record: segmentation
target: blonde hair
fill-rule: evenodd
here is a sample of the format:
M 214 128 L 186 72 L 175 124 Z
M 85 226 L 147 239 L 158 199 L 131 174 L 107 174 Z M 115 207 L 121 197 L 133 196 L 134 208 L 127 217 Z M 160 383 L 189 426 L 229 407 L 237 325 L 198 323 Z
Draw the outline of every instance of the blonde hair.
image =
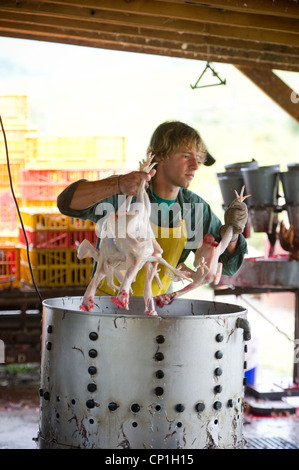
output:
M 183 144 L 188 148 L 195 146 L 200 157 L 201 163 L 204 163 L 207 157 L 206 153 L 207 151 L 204 143 L 199 133 L 193 128 L 186 124 L 179 121 L 168 121 L 159 125 L 154 132 L 152 136 L 148 147 L 147 152 L 155 155 L 154 160 L 156 162 L 167 159 L 169 155 Z

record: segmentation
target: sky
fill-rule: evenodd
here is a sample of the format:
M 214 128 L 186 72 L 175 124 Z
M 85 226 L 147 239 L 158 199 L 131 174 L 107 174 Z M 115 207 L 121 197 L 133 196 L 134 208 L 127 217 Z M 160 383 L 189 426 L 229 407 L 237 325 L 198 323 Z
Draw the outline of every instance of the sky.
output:
M 219 86 L 195 90 L 191 89 L 204 69 L 207 62 L 150 55 L 112 51 L 83 47 L 1 37 L 0 42 L 0 94 L 28 93 L 30 120 L 32 125 L 38 125 L 40 133 L 51 135 L 125 135 L 127 142 L 128 160 L 133 162 L 139 155 L 143 155 L 151 135 L 157 125 L 165 120 L 178 119 L 197 126 L 210 150 L 219 148 L 216 142 L 226 144 L 228 136 L 217 134 L 217 127 L 229 122 L 231 131 L 243 124 L 246 128 L 251 114 L 255 114 L 253 126 L 266 121 L 276 119 L 285 124 L 289 118 L 279 107 L 231 65 L 225 64 L 213 63 L 214 68 L 227 83 Z M 291 86 L 299 90 L 299 73 L 286 73 Z M 215 79 L 208 70 L 200 83 L 215 83 Z M 244 158 L 250 158 L 253 144 L 248 138 L 248 148 L 244 150 Z

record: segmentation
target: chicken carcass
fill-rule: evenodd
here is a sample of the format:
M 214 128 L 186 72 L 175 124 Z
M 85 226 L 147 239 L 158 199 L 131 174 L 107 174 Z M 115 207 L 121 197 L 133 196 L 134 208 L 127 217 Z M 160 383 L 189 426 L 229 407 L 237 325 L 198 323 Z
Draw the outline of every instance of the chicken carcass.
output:
M 186 267 L 182 262 L 177 269 L 187 274 L 191 279 L 193 281 L 182 289 L 168 294 L 159 295 L 155 297 L 156 304 L 161 308 L 165 305 L 170 303 L 175 299 L 202 285 L 212 283 L 215 285 L 219 284 L 222 272 L 222 263 L 218 261 L 221 254 L 225 251 L 231 240 L 233 235 L 233 226 L 228 226 L 220 242 L 215 241 L 215 239 L 213 235 L 209 233 L 204 236 L 202 243 L 198 248 L 195 254 L 194 264 L 195 271 Z M 240 195 L 235 191 L 236 196 L 239 201 L 242 202 L 251 195 L 243 196 L 244 190 L 244 185 L 241 190 Z
M 80 245 L 77 252 L 78 259 L 92 256 L 97 262 L 96 271 L 84 295 L 82 304 L 79 308 L 85 311 L 91 311 L 94 306 L 94 298 L 97 287 L 106 276 L 108 286 L 113 290 L 118 292 L 116 297 L 110 297 L 113 303 L 122 308 L 129 309 L 129 297 L 131 293 L 131 287 L 140 269 L 145 268 L 144 298 L 145 304 L 145 315 L 156 315 L 152 292 L 152 282 L 155 278 L 160 288 L 161 286 L 157 268 L 159 264 L 165 265 L 177 279 L 188 279 L 187 275 L 174 268 L 162 258 L 162 249 L 156 240 L 150 222 L 151 205 L 145 189 L 144 179 L 139 186 L 135 203 L 131 207 L 132 196 L 128 196 L 124 204 L 119 207 L 117 213 L 111 212 L 103 224 L 101 232 L 99 251 L 85 239 Z M 149 155 L 147 159 L 140 163 L 140 171 L 150 172 L 155 164 L 151 164 L 153 156 Z M 114 284 L 114 275 L 119 282 L 120 286 Z
M 282 221 L 280 225 L 279 237 L 280 243 L 282 248 L 289 253 L 290 260 L 295 260 L 299 261 L 299 238 L 295 232 L 294 228 L 292 225 L 287 229 Z

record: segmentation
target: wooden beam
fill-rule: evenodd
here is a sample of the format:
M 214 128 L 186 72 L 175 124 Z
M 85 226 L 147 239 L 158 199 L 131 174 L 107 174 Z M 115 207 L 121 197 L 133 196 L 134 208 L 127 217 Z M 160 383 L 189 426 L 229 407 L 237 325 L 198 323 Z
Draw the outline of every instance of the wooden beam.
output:
M 53 38 L 53 42 L 69 43 L 89 46 L 115 49 L 169 56 L 228 63 L 248 67 L 258 66 L 263 68 L 299 71 L 299 19 L 286 12 L 280 16 L 271 13 L 277 3 L 278 10 L 283 8 L 283 4 L 295 4 L 290 0 L 276 0 L 274 4 L 271 0 L 248 0 L 250 13 L 243 12 L 246 3 L 236 0 L 211 0 L 206 3 L 196 1 L 191 4 L 178 0 L 94 0 L 0 0 L 0 35 L 12 37 L 34 38 L 47 41 Z M 225 11 L 219 9 L 219 5 L 228 5 Z
M 298 95 L 270 69 L 266 70 L 255 67 L 251 67 L 237 66 L 236 68 L 256 85 L 295 120 L 299 123 L 299 110 Z
M 83 6 L 95 9 L 106 9 L 113 11 L 131 13 L 143 13 L 144 15 L 167 16 L 170 18 L 189 19 L 197 21 L 212 22 L 215 24 L 228 24 L 237 26 L 252 27 L 257 27 L 290 31 L 290 27 L 296 26 L 296 15 L 285 15 L 281 14 L 286 11 L 282 6 L 282 1 L 277 9 L 277 14 L 273 16 L 273 12 L 276 8 L 276 4 L 269 2 L 266 9 L 264 0 L 264 9 L 254 8 L 248 9 L 247 2 L 243 2 L 243 8 L 240 7 L 240 1 L 236 9 L 236 1 L 221 1 L 219 6 L 213 5 L 213 2 L 199 2 L 148 0 L 112 0 L 44 0 L 44 3 L 66 4 L 74 6 Z M 298 14 L 298 8 L 293 6 L 292 12 Z M 235 8 L 229 8 L 229 5 L 235 6 Z M 257 2 L 255 2 L 255 7 L 258 7 Z M 26 0 L 18 0 L 21 3 Z
M 76 31 L 97 32 L 98 34 L 107 33 L 118 35 L 130 35 L 134 37 L 136 41 L 143 39 L 155 39 L 171 41 L 175 43 L 180 47 L 193 50 L 194 47 L 211 46 L 231 49 L 234 55 L 238 53 L 242 56 L 249 56 L 255 52 L 257 60 L 262 59 L 264 55 L 269 61 L 272 54 L 273 61 L 288 64 L 299 62 L 299 46 L 268 45 L 259 42 L 216 37 L 203 34 L 184 33 L 176 31 L 169 31 L 132 26 L 122 25 L 121 28 L 118 24 L 96 22 L 85 20 L 47 17 L 43 15 L 27 15 L 25 16 L 20 13 L 8 12 L 2 12 L 1 17 L 3 24 L 10 22 L 15 24 L 16 29 L 30 27 L 29 25 L 40 25 L 64 29 L 75 29 Z
M 248 66 L 248 61 L 236 59 L 226 55 L 214 55 L 210 52 L 192 53 L 179 49 L 181 50 L 170 49 L 160 44 L 158 47 L 152 44 L 141 44 L 129 42 L 124 42 L 121 38 L 99 39 L 91 38 L 85 34 L 75 36 L 70 32 L 62 30 L 54 34 L 45 27 L 43 30 L 34 28 L 24 32 L 20 30 L 16 31 L 4 30 L 1 33 L 2 36 L 56 43 L 66 44 L 98 48 L 114 51 L 120 51 L 179 58 L 201 61 L 210 61 L 235 65 L 240 67 L 244 67 Z M 295 65 L 292 69 L 289 67 L 281 66 L 280 69 L 283 70 L 299 72 L 299 65 Z M 262 67 L 271 67 L 271 64 L 264 63 Z M 252 62 L 253 67 L 256 62 Z
M 299 20 L 296 18 L 287 18 L 275 17 L 270 15 L 248 14 L 243 14 L 238 12 L 215 9 L 195 5 L 172 3 L 171 5 L 167 2 L 162 2 L 158 0 L 136 0 L 132 1 L 122 0 L 91 0 L 87 1 L 79 0 L 46 0 L 42 1 L 28 0 L 4 0 L 1 4 L 1 8 L 16 11 L 45 13 L 54 16 L 60 12 L 60 14 L 69 15 L 73 12 L 79 16 L 90 15 L 96 15 L 98 11 L 107 11 L 111 13 L 120 13 L 123 15 L 141 15 L 145 17 L 162 17 L 168 20 L 177 20 L 192 21 L 207 24 L 234 26 L 248 29 L 249 28 L 258 29 L 268 31 L 277 31 L 296 34 L 299 34 Z
M 275 2 L 271 0 L 221 0 L 211 0 L 201 1 L 196 0 L 192 1 L 192 5 L 204 6 L 210 8 L 216 8 L 228 11 L 236 11 L 248 14 L 255 14 L 294 18 L 299 19 L 299 4 L 293 0 L 275 0 Z M 160 0 L 163 2 L 185 4 L 187 0 Z
M 11 21 L 0 19 L 0 32 L 12 35 L 18 33 L 18 37 L 30 38 L 34 37 L 43 40 L 51 35 L 62 42 L 69 37 L 74 43 L 77 39 L 78 46 L 83 44 L 93 47 L 104 47 L 107 42 L 110 46 L 114 44 L 117 50 L 139 51 L 145 53 L 154 53 L 161 55 L 159 48 L 163 53 L 162 55 L 185 58 L 254 66 L 258 62 L 261 67 L 272 67 L 273 63 L 277 69 L 299 71 L 299 65 L 298 56 L 288 56 L 284 54 L 273 54 L 267 51 L 262 54 L 258 51 L 243 50 L 229 47 L 224 43 L 224 45 L 212 45 L 207 43 L 195 44 L 186 44 L 178 40 L 174 41 L 164 33 L 159 37 L 151 37 L 139 33 L 133 28 L 124 29 L 122 33 L 113 30 L 113 25 L 86 23 L 72 20 L 69 25 L 64 19 L 62 27 L 58 27 L 57 18 L 52 27 L 49 23 L 42 15 L 39 19 L 40 23 L 35 23 L 37 16 L 31 18 L 27 16 L 26 22 L 22 21 L 22 14 L 17 21 Z M 17 15 L 13 14 L 16 20 Z
M 63 2 L 63 5 L 49 4 L 39 2 L 38 6 L 34 1 L 24 1 L 20 0 L 16 3 L 10 0 L 0 3 L 0 12 L 9 12 L 24 15 L 24 22 L 27 16 L 43 15 L 47 18 L 64 18 L 85 21 L 104 22 L 112 24 L 118 24 L 121 28 L 123 25 L 156 29 L 166 31 L 175 31 L 180 33 L 187 32 L 195 34 L 200 34 L 211 35 L 216 37 L 250 40 L 264 43 L 284 45 L 299 46 L 299 34 L 290 32 L 268 30 L 231 26 L 208 24 L 204 22 L 178 19 L 160 16 L 152 16 L 141 14 L 134 14 L 105 10 L 95 10 L 83 7 L 70 7 Z M 108 1 L 110 5 L 116 3 Z

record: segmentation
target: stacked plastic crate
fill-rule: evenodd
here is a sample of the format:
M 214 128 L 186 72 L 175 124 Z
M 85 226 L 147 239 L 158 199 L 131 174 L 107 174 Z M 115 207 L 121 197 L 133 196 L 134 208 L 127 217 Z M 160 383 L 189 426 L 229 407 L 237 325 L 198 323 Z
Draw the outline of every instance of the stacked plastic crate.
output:
M 26 230 L 26 238 L 20 225 L 15 203 L 11 191 L 5 154 L 4 137 L 0 135 L 1 152 L 0 159 L 0 286 L 19 285 L 23 282 L 32 285 L 32 281 L 25 238 L 29 241 L 29 256 L 35 280 L 39 287 L 69 287 L 86 285 L 90 280 L 93 264 L 93 259 L 77 260 L 76 243 L 80 243 L 84 238 L 96 244 L 95 224 L 90 222 L 63 216 L 56 207 L 57 196 L 69 184 L 80 179 L 94 180 L 125 172 L 125 137 L 113 136 L 63 137 L 54 136 L 50 137 L 39 136 L 35 130 L 28 129 L 27 96 L 12 95 L 14 96 L 0 96 L 0 108 L 8 144 L 10 168 L 14 190 Z M 102 169 L 90 170 L 98 167 Z
M 30 130 L 28 125 L 27 96 L 23 95 L 6 95 L 0 97 L 0 111 L 3 124 L 5 129 L 5 133 L 9 151 L 10 172 L 16 197 L 19 202 L 20 196 L 20 170 L 26 166 L 26 136 Z M 0 128 L 0 228 L 0 246 L 17 243 L 18 232 L 17 228 L 18 218 L 15 203 L 11 191 L 6 155 L 5 143 L 2 128 Z
M 7 163 L 4 136 L 0 128 L 0 290 L 20 286 L 20 249 L 16 246 L 18 239 L 18 217 L 14 200 L 11 192 L 8 168 Z M 25 139 L 28 132 L 27 111 L 27 96 L 21 95 L 7 95 L 5 96 L 0 96 L 0 111 L 2 120 L 5 130 L 6 138 L 9 146 L 10 166 L 10 172 L 14 185 L 15 193 L 18 200 L 20 193 L 20 170 L 25 167 L 26 153 Z
M 25 228 L 29 247 L 29 255 L 33 273 L 36 284 L 40 287 L 66 287 L 83 286 L 88 284 L 90 280 L 93 266 L 93 260 L 89 258 L 78 260 L 77 255 L 76 244 L 87 238 L 94 246 L 96 242 L 96 234 L 94 225 L 89 221 L 84 221 L 65 216 L 60 213 L 57 208 L 48 206 L 49 207 L 25 207 L 21 208 L 21 213 Z M 25 235 L 20 227 L 19 237 L 20 241 L 20 276 L 22 281 L 27 284 L 32 284 L 32 280 L 29 263 Z
M 29 166 L 21 171 L 20 186 L 22 207 L 21 214 L 25 227 L 30 248 L 29 252 L 34 278 L 39 287 L 70 287 L 87 285 L 90 281 L 93 265 L 93 258 L 88 258 L 81 260 L 77 259 L 76 245 L 86 239 L 95 245 L 96 241 L 95 225 L 91 222 L 64 216 L 56 208 L 57 197 L 62 190 L 71 183 L 80 179 L 95 180 L 124 172 L 124 166 L 125 158 L 123 137 L 42 137 L 34 136 L 27 139 L 27 152 L 29 156 Z M 32 284 L 24 234 L 20 228 L 19 238 L 22 245 L 20 256 L 22 282 Z M 92 170 L 86 168 L 86 161 L 91 168 L 97 168 L 100 162 L 101 169 Z M 106 167 L 111 163 L 114 168 Z
M 0 289 L 5 289 L 20 286 L 20 248 L 14 246 L 4 245 L 0 245 Z

